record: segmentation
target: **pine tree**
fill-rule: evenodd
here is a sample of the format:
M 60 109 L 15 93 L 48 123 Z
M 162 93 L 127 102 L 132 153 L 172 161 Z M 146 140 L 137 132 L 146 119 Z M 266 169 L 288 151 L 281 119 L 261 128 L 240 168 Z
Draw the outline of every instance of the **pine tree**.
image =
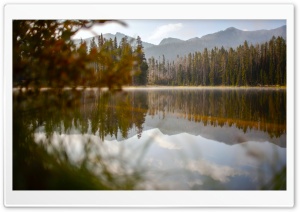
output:
M 210 72 L 209 61 L 208 51 L 207 48 L 205 48 L 203 54 L 203 79 L 202 77 L 203 81 L 202 84 L 205 85 L 209 84 L 208 83 L 208 73 Z
M 146 85 L 148 82 L 148 65 L 146 61 L 145 55 L 143 49 L 142 41 L 140 37 L 138 36 L 136 40 L 137 44 L 137 46 L 135 52 L 137 59 L 137 65 L 139 70 L 136 77 L 134 79 L 134 84 L 139 85 Z
M 210 58 L 210 62 L 209 66 L 210 64 L 209 80 L 209 85 L 213 85 L 211 86 L 215 85 L 215 69 L 216 61 L 216 57 L 214 49 L 212 49 L 211 52 L 210 56 L 211 60 Z

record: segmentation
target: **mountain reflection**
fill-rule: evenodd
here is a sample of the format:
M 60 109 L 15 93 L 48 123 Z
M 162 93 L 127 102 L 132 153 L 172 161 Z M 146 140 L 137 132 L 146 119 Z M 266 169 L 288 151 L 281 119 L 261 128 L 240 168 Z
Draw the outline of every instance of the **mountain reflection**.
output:
M 116 140 L 99 142 L 102 140 L 97 136 L 89 134 L 74 134 L 70 135 L 53 133 L 51 148 L 57 149 L 63 148 L 73 164 L 81 164 L 84 158 L 88 157 L 91 162 L 89 163 L 91 171 L 97 173 L 102 167 L 93 161 L 96 154 L 101 154 L 102 162 L 114 176 L 127 175 L 135 168 L 143 170 L 143 182 L 135 189 L 177 189 L 181 190 L 194 189 L 215 189 L 220 190 L 227 189 L 231 190 L 240 189 L 246 190 L 259 189 L 268 184 L 272 179 L 275 173 L 280 172 L 282 168 L 286 166 L 286 153 L 285 148 L 282 148 L 268 142 L 248 142 L 231 146 L 223 144 L 219 142 L 184 133 L 169 136 L 161 133 L 159 129 L 152 129 L 143 132 L 143 136 L 140 138 L 136 135 L 127 139 L 126 142 L 117 142 Z M 35 133 L 35 140 L 40 143 L 45 143 L 47 140 L 44 133 Z M 85 152 L 85 146 L 89 140 L 91 151 Z M 111 160 L 111 158 L 118 158 L 118 160 Z M 272 185 L 267 189 L 273 189 Z M 121 161 L 126 160 L 126 163 Z
M 26 121 L 33 129 L 44 130 L 49 137 L 53 132 L 66 133 L 80 132 L 98 135 L 103 141 L 108 135 L 112 139 L 122 140 L 136 134 L 141 138 L 143 129 L 160 127 L 164 131 L 163 123 L 169 121 L 168 127 L 173 126 L 174 133 L 186 132 L 210 138 L 210 134 L 200 133 L 205 131 L 215 136 L 214 139 L 230 144 L 243 142 L 247 140 L 243 135 L 256 132 L 265 133 L 264 139 L 285 147 L 286 127 L 286 90 L 258 89 L 193 89 L 131 90 L 115 93 L 91 89 L 83 91 L 65 91 L 58 93 L 54 91 L 45 91 L 36 96 L 32 96 L 32 99 L 28 98 L 28 94 L 19 93 L 14 95 L 15 114 L 22 114 Z M 216 137 L 217 131 L 230 130 L 236 137 L 230 137 L 226 140 L 223 133 L 223 140 Z M 26 97 L 27 104 L 17 105 L 17 101 Z M 168 134 L 173 134 L 170 128 Z M 180 122 L 185 123 L 182 127 Z

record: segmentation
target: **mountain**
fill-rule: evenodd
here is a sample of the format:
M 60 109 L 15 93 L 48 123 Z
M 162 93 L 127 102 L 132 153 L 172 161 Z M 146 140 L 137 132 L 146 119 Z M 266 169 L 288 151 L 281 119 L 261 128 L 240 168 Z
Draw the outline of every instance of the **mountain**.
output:
M 159 45 L 163 45 L 177 43 L 183 42 L 185 41 L 176 38 L 172 38 L 168 37 L 170 38 L 164 38 L 159 44 Z
M 233 48 L 243 44 L 245 40 L 250 44 L 260 44 L 264 42 L 268 42 L 273 36 L 280 36 L 286 39 L 286 25 L 283 26 L 275 29 L 267 30 L 245 31 L 232 27 L 226 29 L 218 32 L 202 36 L 201 38 L 196 37 L 185 41 L 175 38 L 165 38 L 157 45 L 145 42 L 142 42 L 144 49 L 146 58 L 155 57 L 157 60 L 160 55 L 161 58 L 163 54 L 167 60 L 175 60 L 179 56 L 183 56 L 196 51 L 203 51 L 205 47 L 209 50 L 215 47 L 221 48 L 222 46 L 226 49 Z M 121 33 L 117 32 L 116 34 L 107 33 L 102 35 L 106 39 L 112 39 L 117 38 L 117 42 L 120 43 L 121 39 L 126 36 L 128 37 L 128 41 L 132 41 L 134 47 L 136 39 Z M 73 40 L 77 46 L 80 44 L 80 39 Z M 89 38 L 83 40 L 89 44 L 93 37 Z M 96 44 L 98 36 L 95 36 Z
M 268 42 L 273 36 L 280 36 L 286 39 L 286 25 L 275 29 L 267 30 L 245 31 L 240 30 L 233 27 L 228 28 L 225 30 L 210 34 L 204 36 L 200 38 L 197 37 L 184 41 L 174 38 L 163 39 L 159 45 L 154 45 L 145 49 L 145 54 L 146 58 L 154 57 L 157 58 L 160 56 L 164 55 L 166 59 L 170 60 L 174 60 L 177 56 L 181 56 L 198 51 L 202 51 L 206 48 L 211 49 L 215 47 L 221 48 L 222 46 L 226 49 L 229 49 L 230 47 L 235 48 L 238 46 L 243 44 L 246 39 L 249 45 L 259 44 L 264 42 Z
M 136 38 L 131 37 L 121 33 L 117 32 L 118 33 L 114 34 L 109 33 L 103 34 L 103 37 L 108 40 L 111 39 L 117 38 L 117 42 L 120 43 L 122 38 L 126 36 L 128 37 L 128 41 L 132 41 L 133 43 L 133 47 L 135 44 Z M 150 43 L 144 42 L 142 42 L 143 47 L 145 48 L 149 48 L 156 45 Z M 93 37 L 89 37 L 91 38 L 82 39 L 88 44 L 89 46 L 89 44 L 93 38 Z M 81 39 L 74 39 L 73 42 L 77 45 L 79 45 Z M 97 45 L 97 43 L 98 35 L 94 37 L 95 39 Z

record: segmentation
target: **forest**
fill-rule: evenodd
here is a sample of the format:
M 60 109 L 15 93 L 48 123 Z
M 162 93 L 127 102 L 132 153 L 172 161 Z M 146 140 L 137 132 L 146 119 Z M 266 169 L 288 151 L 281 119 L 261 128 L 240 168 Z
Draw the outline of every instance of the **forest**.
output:
M 275 85 L 286 86 L 286 41 L 281 37 L 273 37 L 270 41 L 262 44 L 250 45 L 246 41 L 235 49 L 231 48 L 228 50 L 216 47 L 210 50 L 205 48 L 203 52 L 198 52 L 190 53 L 182 57 L 177 57 L 176 61 L 166 61 L 164 55 L 157 59 L 152 57 L 148 59 L 149 73 L 148 84 L 153 85 L 169 85 L 184 86 L 182 85 L 196 86 L 200 85 L 205 86 L 256 86 Z
M 87 48 L 87 44 L 81 39 L 79 50 L 88 52 L 90 56 L 94 55 L 94 60 L 89 64 L 93 71 L 93 72 L 90 74 L 94 76 L 91 81 L 89 85 L 103 87 L 101 86 L 106 85 L 111 88 L 110 82 L 115 82 L 118 88 L 120 88 L 122 84 L 145 85 L 147 84 L 147 73 L 148 67 L 143 50 L 142 42 L 140 36 L 137 37 L 136 42 L 129 40 L 127 36 L 122 38 L 120 44 L 118 44 L 116 37 L 113 39 L 105 39 L 102 34 L 96 38 L 98 39 L 93 38 L 90 43 L 89 48 Z M 125 79 L 119 75 L 121 72 L 130 73 Z
M 146 61 L 140 36 L 136 39 L 137 47 L 136 51 L 139 56 L 139 70 L 136 75 L 132 77 L 130 85 L 156 85 L 179 86 L 286 86 L 286 41 L 281 37 L 274 37 L 268 42 L 254 45 L 250 44 L 246 41 L 235 49 L 231 48 L 227 50 L 223 47 L 219 48 L 215 47 L 209 51 L 206 47 L 203 52 L 195 52 L 179 57 L 174 61 L 166 60 L 164 55 L 158 58 L 151 57 Z M 122 39 L 119 48 L 116 38 L 107 40 L 101 34 L 98 38 L 98 43 L 97 45 L 94 37 L 90 43 L 89 52 L 97 51 L 99 55 L 93 65 L 94 71 L 98 78 L 98 82 L 102 82 L 100 78 L 103 73 L 109 73 L 114 71 L 109 71 L 107 67 L 100 66 L 103 60 L 107 60 L 103 51 L 109 53 L 112 60 L 115 60 L 117 54 L 124 52 L 124 45 L 127 44 L 130 54 L 134 53 L 132 45 L 134 41 L 128 42 L 127 36 Z

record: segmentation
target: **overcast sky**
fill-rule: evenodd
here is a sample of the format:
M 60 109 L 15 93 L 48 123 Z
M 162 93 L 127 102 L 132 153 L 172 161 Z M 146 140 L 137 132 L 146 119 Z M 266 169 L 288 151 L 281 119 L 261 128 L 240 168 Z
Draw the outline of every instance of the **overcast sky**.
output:
M 241 30 L 246 30 L 250 31 L 264 29 L 273 29 L 282 26 L 286 24 L 286 20 L 177 20 L 173 19 L 171 20 L 122 20 L 129 26 L 125 27 L 116 23 L 109 23 L 99 26 L 95 26 L 92 30 L 95 34 L 87 30 L 83 30 L 77 33 L 74 38 L 88 38 L 97 35 L 108 33 L 114 34 L 118 32 L 125 34 L 132 37 L 136 37 L 139 35 L 143 41 L 148 42 L 154 44 L 158 44 L 164 38 L 172 37 L 181 39 L 186 40 L 196 37 L 201 37 L 204 35 L 217 32 L 223 30 L 227 29 L 229 27 L 233 27 L 237 28 Z

